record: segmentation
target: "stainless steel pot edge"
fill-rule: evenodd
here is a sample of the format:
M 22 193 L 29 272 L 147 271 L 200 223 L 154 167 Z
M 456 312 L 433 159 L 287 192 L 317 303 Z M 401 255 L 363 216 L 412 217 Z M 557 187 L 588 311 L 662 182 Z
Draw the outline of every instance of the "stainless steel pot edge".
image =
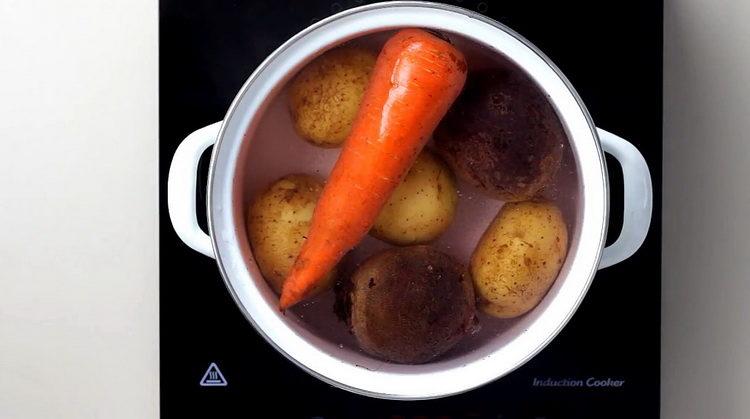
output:
M 256 68 L 243 85 L 229 106 L 212 152 L 209 167 L 206 205 L 209 234 L 221 276 L 234 302 L 259 335 L 273 347 L 296 365 L 313 376 L 333 386 L 344 389 L 353 393 L 375 398 L 394 400 L 425 400 L 441 398 L 464 393 L 485 385 L 497 379 L 487 380 L 465 390 L 429 397 L 413 397 L 371 392 L 346 385 L 331 379 L 309 368 L 289 355 L 264 333 L 244 307 L 230 282 L 223 264 L 214 230 L 213 214 L 210 203 L 213 196 L 214 164 L 224 136 L 227 121 L 234 115 L 237 107 L 258 75 L 279 55 L 291 45 L 317 28 L 358 12 L 396 7 L 421 7 L 439 9 L 459 13 L 495 27 L 514 37 L 537 55 L 555 72 L 572 94 L 585 117 L 594 138 L 599 138 L 593 121 L 585 105 L 577 92 L 561 71 L 547 56 L 521 35 L 501 23 L 470 10 L 455 6 L 419 1 L 394 1 L 366 5 L 346 10 L 307 27 L 289 39 L 273 52 Z M 605 221 L 602 227 L 594 263 L 584 290 L 557 329 L 514 368 L 508 371 L 509 373 L 523 365 L 536 355 L 554 339 L 565 326 L 576 311 L 591 285 L 599 263 L 607 235 L 609 211 L 609 185 L 605 158 L 598 140 L 595 145 L 602 169 L 601 175 L 604 182 L 604 201 L 603 205 Z

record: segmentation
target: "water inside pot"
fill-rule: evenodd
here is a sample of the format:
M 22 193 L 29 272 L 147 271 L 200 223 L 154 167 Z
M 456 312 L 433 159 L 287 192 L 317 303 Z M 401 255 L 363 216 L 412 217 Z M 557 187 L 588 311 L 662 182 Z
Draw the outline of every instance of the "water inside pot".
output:
M 313 146 L 298 136 L 293 127 L 289 111 L 287 89 L 283 87 L 269 103 L 255 131 L 239 172 L 244 174 L 241 179 L 242 203 L 244 209 L 248 208 L 253 198 L 278 179 L 291 173 L 304 173 L 327 177 L 341 149 L 329 149 Z M 455 218 L 450 227 L 432 245 L 466 264 L 482 234 L 503 205 L 502 201 L 488 197 L 485 193 L 459 179 L 457 185 L 459 201 Z M 285 316 L 295 316 L 307 329 L 320 338 L 337 346 L 343 351 L 361 351 L 345 324 L 338 319 L 333 310 L 334 291 L 328 291 L 289 310 Z M 554 201 L 561 209 L 568 225 L 569 238 L 572 243 L 577 231 L 579 184 L 575 160 L 570 147 L 565 143 L 561 167 L 553 184 L 543 192 L 543 197 Z M 512 328 L 522 327 L 523 318 L 532 312 L 511 320 L 502 320 L 479 313 L 481 327 L 478 332 L 468 337 L 441 359 L 459 357 L 490 342 L 501 346 L 505 340 L 504 333 Z M 454 34 L 448 34 L 452 42 L 466 55 L 470 73 L 480 69 L 501 67 L 526 75 L 523 71 L 503 56 L 477 43 Z M 392 245 L 368 236 L 343 260 L 341 272 L 348 272 L 367 257 Z M 383 32 L 356 39 L 350 43 L 378 50 L 391 32 Z M 545 300 L 557 291 L 554 284 Z M 236 224 L 245 227 L 244 219 Z M 427 148 L 434 146 L 430 141 Z M 245 210 L 237 213 L 245 214 Z

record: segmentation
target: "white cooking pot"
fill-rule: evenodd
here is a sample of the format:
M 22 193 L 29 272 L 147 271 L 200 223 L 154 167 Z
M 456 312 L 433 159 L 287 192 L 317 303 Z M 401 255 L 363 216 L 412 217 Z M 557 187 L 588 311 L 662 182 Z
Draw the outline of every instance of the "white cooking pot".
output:
M 429 399 L 463 392 L 497 379 L 525 363 L 553 339 L 577 309 L 597 270 L 617 263 L 631 256 L 641 246 L 649 227 L 652 205 L 652 188 L 648 168 L 641 154 L 629 142 L 595 127 L 583 103 L 561 72 L 531 43 L 498 22 L 457 7 L 420 2 L 388 2 L 350 9 L 314 24 L 290 39 L 269 56 L 247 80 L 230 106 L 224 120 L 198 130 L 186 138 L 175 152 L 168 178 L 168 208 L 176 232 L 188 246 L 210 257 L 215 257 L 227 287 L 239 308 L 260 334 L 281 353 L 308 372 L 333 385 L 364 395 L 393 399 Z M 298 160 L 321 172 L 329 169 L 336 157 L 337 150 L 320 151 L 294 136 L 283 101 L 277 100 L 288 80 L 306 63 L 324 51 L 343 42 L 382 31 L 417 26 L 445 32 L 458 45 L 482 45 L 485 51 L 501 54 L 528 74 L 549 98 L 567 132 L 577 174 L 576 200 L 569 252 L 556 281 L 542 302 L 527 314 L 507 324 L 505 328 L 488 338 L 472 340 L 472 346 L 425 365 L 403 365 L 384 362 L 324 336 L 291 311 L 284 315 L 277 308 L 278 298 L 264 281 L 254 261 L 245 233 L 244 216 L 248 200 L 261 186 L 295 168 Z M 622 165 L 624 184 L 624 212 L 622 232 L 614 244 L 604 249 L 608 220 L 608 177 L 602 150 L 613 155 Z M 207 208 L 209 235 L 200 230 L 195 211 L 196 174 L 199 157 L 210 145 L 214 145 L 209 171 Z M 493 207 L 483 225 L 464 230 L 474 243 L 496 211 Z

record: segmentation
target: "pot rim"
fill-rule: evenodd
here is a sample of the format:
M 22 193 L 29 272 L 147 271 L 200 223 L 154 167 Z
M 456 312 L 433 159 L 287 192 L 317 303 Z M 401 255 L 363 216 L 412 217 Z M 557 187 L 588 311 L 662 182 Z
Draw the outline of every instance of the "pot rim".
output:
M 421 1 L 392 1 L 361 6 L 340 12 L 307 27 L 289 39 L 266 58 L 253 72 L 240 89 L 229 107 L 219 132 L 211 157 L 209 169 L 207 197 L 207 213 L 209 233 L 219 269 L 228 291 L 245 317 L 259 334 L 274 348 L 305 371 L 329 384 L 355 393 L 372 397 L 396 400 L 421 400 L 438 398 L 463 393 L 491 382 L 513 371 L 535 356 L 555 338 L 577 310 L 591 283 L 596 272 L 605 242 L 608 224 L 609 206 L 608 200 L 609 188 L 605 162 L 595 125 L 583 102 L 569 81 L 552 61 L 530 42 L 507 26 L 477 13 L 460 7 Z M 596 205 L 602 216 L 598 233 L 591 234 L 592 243 L 583 243 L 594 251 L 587 270 L 578 269 L 585 278 L 579 291 L 568 304 L 563 317 L 556 321 L 555 327 L 549 331 L 509 368 L 481 379 L 471 381 L 471 385 L 448 383 L 448 388 L 437 390 L 427 390 L 413 389 L 401 392 L 375 391 L 331 378 L 329 373 L 315 368 L 298 359 L 274 340 L 249 311 L 238 292 L 227 270 L 227 265 L 236 262 L 234 255 L 224 255 L 217 230 L 217 212 L 214 206 L 218 162 L 230 122 L 235 121 L 238 108 L 257 79 L 277 58 L 293 45 L 316 30 L 350 16 L 390 8 L 417 8 L 425 11 L 436 10 L 453 13 L 484 23 L 512 37 L 541 60 L 563 84 L 576 103 L 593 140 L 597 161 L 591 162 L 599 167 L 599 178 L 601 182 L 601 191 L 594 191 L 601 202 L 588 202 L 584 188 L 587 184 L 581 171 L 580 158 L 574 146 L 581 185 L 581 193 L 579 221 L 582 225 L 584 210 L 590 205 Z M 441 30 L 451 31 L 467 37 L 471 37 L 460 28 L 447 29 L 435 28 Z M 387 22 L 379 30 L 388 30 L 394 27 Z M 567 132 L 569 121 L 560 116 Z M 431 27 L 429 23 L 413 25 L 420 27 Z M 431 381 L 438 373 L 426 374 Z M 574 137 L 568 133 L 570 144 L 574 143 Z M 339 36 L 339 42 L 346 40 L 346 36 Z M 558 109 L 551 96 L 549 101 Z M 245 124 L 245 129 L 250 131 L 249 125 Z M 358 367 L 347 363 L 346 367 Z M 256 113 L 262 113 L 263 109 L 259 108 Z M 232 211 L 226 207 L 221 211 Z M 495 50 L 499 49 L 484 43 Z M 398 375 L 403 379 L 407 375 Z

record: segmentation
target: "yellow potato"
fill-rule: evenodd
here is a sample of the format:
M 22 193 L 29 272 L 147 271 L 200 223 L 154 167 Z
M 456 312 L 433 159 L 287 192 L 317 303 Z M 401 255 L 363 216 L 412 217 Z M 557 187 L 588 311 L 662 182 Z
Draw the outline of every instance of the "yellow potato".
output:
M 325 147 L 335 147 L 340 145 L 349 134 L 377 56 L 372 52 L 365 49 L 354 47 L 339 47 L 325 53 L 303 68 L 292 82 L 289 93 L 291 115 L 298 134 L 313 144 Z
M 566 226 L 559 209 L 551 202 L 527 202 L 506 203 L 480 240 L 471 258 L 470 268 L 479 302 L 480 309 L 486 313 L 501 318 L 511 318 L 526 313 L 538 304 L 552 285 L 566 256 L 568 239 Z
M 458 199 L 453 174 L 445 164 L 431 153 L 425 150 L 419 156 L 402 182 L 395 190 L 381 211 L 370 233 L 379 239 L 398 245 L 420 244 L 429 242 L 445 231 L 453 220 Z
M 248 212 L 246 224 L 249 238 L 255 259 L 265 279 L 276 292 L 280 293 L 283 283 L 291 268 L 300 250 L 309 229 L 315 205 L 322 191 L 323 183 L 317 178 L 306 175 L 288 175 L 277 181 L 255 199 Z M 316 291 L 324 289 L 331 285 L 335 273 L 332 272 Z

